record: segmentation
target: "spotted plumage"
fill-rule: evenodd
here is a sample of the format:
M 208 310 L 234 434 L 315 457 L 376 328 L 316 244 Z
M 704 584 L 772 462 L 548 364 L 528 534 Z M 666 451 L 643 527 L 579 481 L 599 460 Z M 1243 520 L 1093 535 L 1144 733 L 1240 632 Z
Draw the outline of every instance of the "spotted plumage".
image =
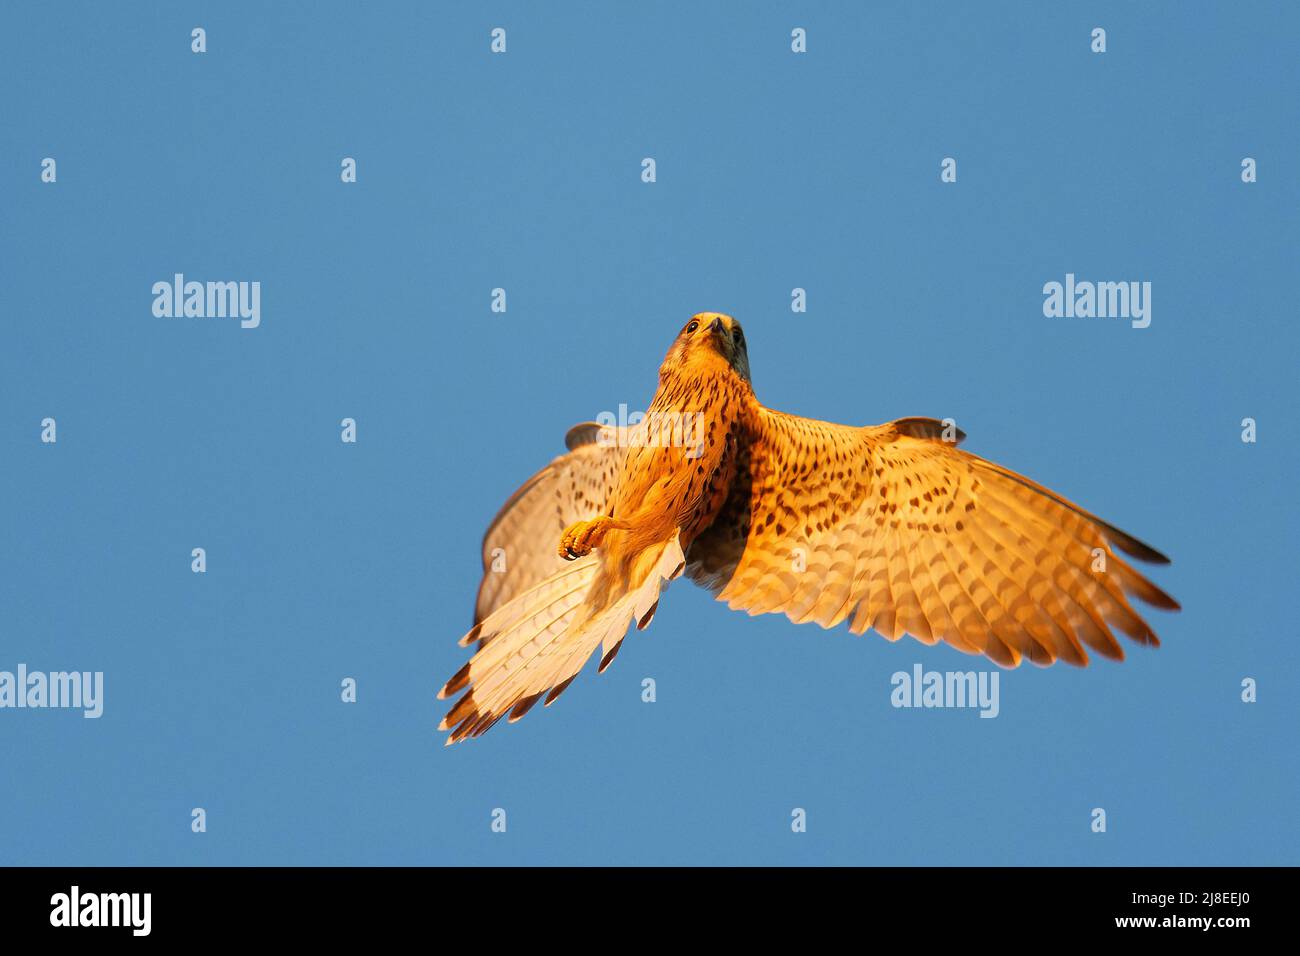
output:
M 1167 564 L 1164 555 L 1029 479 L 960 449 L 964 434 L 950 423 L 911 417 L 876 426 L 854 427 L 806 419 L 766 409 L 753 395 L 743 330 L 731 316 L 701 312 L 676 337 L 660 370 L 659 387 L 642 423 L 629 429 L 578 425 L 565 438 L 569 451 L 536 474 L 511 497 L 486 532 L 475 625 L 460 643 L 479 645 L 475 654 L 438 695 L 462 694 L 441 723 L 450 743 L 480 735 L 504 717 L 517 721 L 537 703 L 556 700 L 599 647 L 601 671 L 612 662 L 630 625 L 648 626 L 666 583 L 683 573 L 736 610 L 785 613 L 793 621 L 874 631 L 893 641 L 904 635 L 986 656 L 1000 665 L 1088 663 L 1088 651 L 1122 660 L 1116 631 L 1141 644 L 1159 644 L 1154 632 L 1133 607 L 1130 597 L 1172 611 L 1179 605 L 1117 554 Z

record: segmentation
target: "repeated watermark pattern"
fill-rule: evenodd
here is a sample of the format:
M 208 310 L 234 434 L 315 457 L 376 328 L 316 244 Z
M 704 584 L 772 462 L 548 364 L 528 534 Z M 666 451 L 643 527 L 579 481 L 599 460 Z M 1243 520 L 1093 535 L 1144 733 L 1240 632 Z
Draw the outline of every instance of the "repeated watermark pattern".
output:
M 629 411 L 627 404 L 621 403 L 617 412 L 602 411 L 594 419 L 601 427 L 597 435 L 597 443 L 604 447 L 629 447 L 686 448 L 685 458 L 698 458 L 703 454 L 707 433 L 707 418 L 703 412 L 669 410 Z
M 192 318 L 239 318 L 241 327 L 247 329 L 257 328 L 261 322 L 261 281 L 187 281 L 182 273 L 176 273 L 171 281 L 157 281 L 152 286 L 153 301 L 152 310 L 154 316 L 165 318 L 181 317 Z
M 1149 329 L 1153 321 L 1152 280 L 1137 278 L 1083 278 L 1064 269 L 1083 260 L 1075 256 L 1049 262 L 1041 271 L 1054 277 L 1041 284 L 1041 316 L 1048 319 L 1094 319 L 1128 323 L 1132 329 Z M 151 284 L 151 315 L 158 319 L 227 320 L 226 328 L 259 329 L 262 323 L 262 281 L 247 279 L 197 280 L 178 272 Z M 924 711 L 934 709 L 971 710 L 987 720 L 1000 716 L 1000 673 L 995 670 L 927 670 L 918 662 L 909 670 L 898 670 L 889 677 L 889 701 L 894 709 Z M 0 670 L 0 711 L 80 710 L 86 720 L 104 715 L 104 671 L 30 669 L 27 663 L 17 663 L 12 670 Z M 594 417 L 600 427 L 595 440 L 603 447 L 683 449 L 687 459 L 703 456 L 708 438 L 708 415 L 702 411 L 638 411 L 623 403 Z M 89 893 L 75 885 L 51 898 L 49 922 L 53 927 L 126 927 L 139 937 L 151 933 L 151 897 L 149 893 Z M 618 180 L 628 189 L 646 196 L 660 195 L 681 184 L 682 166 L 661 142 L 632 143 L 619 157 Z M 960 147 L 937 141 L 918 164 L 928 188 L 942 189 L 946 197 L 958 197 L 971 188 L 983 160 L 961 155 L 961 180 L 957 177 Z M 379 177 L 379 164 L 351 141 L 314 158 L 326 171 L 331 191 L 346 184 L 348 196 L 362 196 Z M 792 282 L 812 284 L 814 314 L 831 298 L 822 285 L 797 272 L 780 278 L 777 293 L 769 289 L 763 307 L 782 319 L 809 326 L 809 288 Z M 77 157 L 41 156 L 46 151 L 59 153 L 58 145 L 38 144 L 25 161 L 23 176 L 36 178 L 56 196 L 80 173 Z M 22 427 L 56 457 L 75 441 L 76 423 L 64 417 L 65 429 L 61 434 L 56 417 L 66 415 L 63 409 L 42 407 L 28 412 Z M 358 450 L 358 421 L 342 407 L 323 416 L 317 426 L 334 446 L 349 445 L 343 456 L 365 455 L 378 432 L 367 418 L 366 441 Z M 786 44 L 798 63 L 813 66 L 826 46 L 804 26 L 782 25 L 768 41 L 784 59 Z M 359 704 L 357 677 L 332 675 L 320 698 L 351 705 L 347 713 L 364 713 L 368 703 L 380 696 L 370 678 Z M 1080 25 L 1064 45 L 1100 56 L 1099 64 L 1122 57 L 1123 34 L 1117 29 L 1113 37 L 1116 52 L 1108 54 L 1107 29 Z M 222 38 L 214 32 L 211 55 L 206 27 L 179 25 L 172 37 L 177 49 L 203 55 L 196 62 L 211 66 L 220 56 Z M 149 264 L 147 273 L 131 279 L 124 309 L 148 323 L 140 296 L 146 281 L 193 260 L 184 249 L 177 259 Z M 624 699 L 657 704 L 660 679 L 665 680 L 665 705 L 648 710 L 650 718 L 671 710 L 678 691 L 665 675 L 629 683 Z M 485 308 L 482 297 L 490 284 L 504 280 L 492 274 L 472 294 L 481 318 L 505 322 L 507 298 L 505 286 L 492 286 Z M 1224 157 L 1217 175 L 1244 184 L 1256 184 L 1260 170 L 1255 156 L 1241 156 L 1247 145 Z M 1027 327 L 1043 328 L 1032 298 L 1042 274 L 1018 279 L 1014 289 L 1017 319 Z M 483 24 L 474 41 L 480 54 L 486 49 L 495 63 L 508 65 L 521 56 L 508 57 L 507 28 Z M 1238 420 L 1242 445 L 1253 446 L 1258 440 L 1256 418 L 1239 416 L 1254 409 L 1232 409 L 1217 426 L 1236 449 Z M 1072 824 L 1098 835 L 1107 833 L 1107 811 L 1089 799 L 1071 810 Z M 1239 680 L 1241 704 L 1257 703 L 1256 678 L 1232 673 L 1223 696 L 1234 705 Z M 485 810 L 491 834 L 508 834 L 506 809 L 484 802 L 474 819 L 481 822 Z M 790 537 L 789 573 L 797 576 L 806 573 L 810 552 Z M 190 571 L 199 576 L 208 574 L 207 549 L 195 546 L 189 553 Z M 512 322 L 525 310 L 531 290 L 516 287 L 510 279 L 515 310 L 507 316 Z M 192 833 L 207 833 L 208 810 L 196 806 L 188 812 Z M 806 834 L 808 810 L 803 805 L 790 811 L 790 832 Z M 936 440 L 951 444 L 959 439 L 954 419 L 944 418 Z M 504 575 L 510 566 L 505 549 L 492 550 L 489 570 Z M 1092 573 L 1107 575 L 1106 551 L 1093 548 Z M 1135 897 L 1133 901 L 1164 907 L 1173 896 Z M 536 822 L 521 808 L 516 818 L 520 832 Z M 359 186 L 358 156 L 341 154 L 356 151 L 363 159 L 364 181 Z M 185 578 L 199 587 L 220 576 Z M 767 820 L 776 831 L 785 823 L 775 812 Z M 80 732 L 107 729 L 114 721 L 90 729 L 73 720 Z M 222 568 L 232 561 L 224 549 L 215 559 Z M 516 52 L 530 39 L 522 32 L 516 35 Z M 1143 272 L 1144 266 L 1116 270 L 1115 274 Z M 274 285 L 284 301 L 287 282 Z M 1174 306 L 1166 303 L 1161 312 L 1173 314 Z M 772 571 L 772 577 L 782 576 L 785 567 Z M 247 341 L 267 342 L 265 335 Z M 931 497 L 918 487 L 917 496 Z
M 927 671 L 918 663 L 913 665 L 912 672 L 898 671 L 891 676 L 891 705 L 896 708 L 961 708 L 978 709 L 980 718 L 996 718 L 1000 712 L 1000 676 L 998 672 L 980 671 Z
M 1049 281 L 1043 287 L 1044 300 L 1043 313 L 1045 317 L 1130 319 L 1133 328 L 1145 329 L 1151 325 L 1151 281 L 1079 281 L 1073 273 L 1067 273 L 1063 282 Z
M 19 663 L 14 671 L 0 670 L 0 709 L 81 709 L 85 718 L 96 719 L 102 716 L 104 704 L 104 674 L 100 671 L 30 671 L 25 663 Z

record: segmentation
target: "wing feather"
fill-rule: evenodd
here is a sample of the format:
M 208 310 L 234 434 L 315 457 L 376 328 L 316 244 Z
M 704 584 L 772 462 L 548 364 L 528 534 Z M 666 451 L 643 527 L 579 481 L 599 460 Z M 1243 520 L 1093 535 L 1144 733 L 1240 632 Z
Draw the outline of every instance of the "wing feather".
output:
M 1177 602 L 1116 553 L 1155 563 L 1169 563 L 1162 553 L 1038 483 L 957 447 L 964 435 L 949 424 L 917 417 L 859 429 L 762 410 L 757 414 L 745 453 L 746 466 L 714 524 L 695 540 L 688 551 L 686 573 L 732 607 L 752 614 L 776 612 L 829 627 L 847 621 L 854 634 L 871 628 L 892 641 L 906 634 L 929 644 L 942 640 L 967 653 L 983 653 L 1002 666 L 1015 667 L 1024 658 L 1043 666 L 1059 660 L 1086 666 L 1089 650 L 1115 660 L 1124 657 L 1115 630 L 1140 643 L 1159 643 L 1129 598 L 1163 609 L 1178 610 Z
M 565 438 L 568 451 L 537 472 L 506 501 L 485 532 L 481 547 L 483 575 L 477 596 L 474 619 L 476 625 L 517 596 L 563 569 L 567 562 L 556 553 L 561 535 L 570 524 L 605 513 L 610 503 L 614 482 L 626 451 L 627 441 L 614 440 L 615 432 L 590 421 L 572 427 Z

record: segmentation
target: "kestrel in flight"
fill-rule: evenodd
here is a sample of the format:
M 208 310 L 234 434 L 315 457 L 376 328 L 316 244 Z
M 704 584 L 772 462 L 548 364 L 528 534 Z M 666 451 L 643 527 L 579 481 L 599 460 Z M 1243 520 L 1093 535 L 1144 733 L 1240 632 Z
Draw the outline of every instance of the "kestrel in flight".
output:
M 439 692 L 439 699 L 464 692 L 440 724 L 452 743 L 484 733 L 505 715 L 514 723 L 542 699 L 547 706 L 565 690 L 598 647 L 602 672 L 614 658 L 631 624 L 645 629 L 668 582 L 683 574 L 735 609 L 754 614 L 783 611 L 794 623 L 815 622 L 826 629 L 847 620 L 854 634 L 871 628 L 891 641 L 908 634 L 930 645 L 942 639 L 963 652 L 986 655 L 999 665 L 1088 663 L 1087 648 L 1116 661 L 1124 657 L 1114 630 L 1141 644 L 1159 645 L 1156 635 L 1130 604 L 1130 597 L 1170 611 L 1180 606 L 1115 552 L 1153 563 L 1169 563 L 1162 554 L 1032 480 L 956 447 L 965 435 L 951 423 L 916 417 L 856 428 L 798 417 L 765 408 L 753 393 L 742 325 L 727 314 L 696 314 L 677 335 L 660 369 L 658 389 L 643 421 L 631 428 L 586 423 L 568 431 L 566 452 L 532 477 L 508 500 L 485 533 L 474 627 L 459 642 L 478 650 Z

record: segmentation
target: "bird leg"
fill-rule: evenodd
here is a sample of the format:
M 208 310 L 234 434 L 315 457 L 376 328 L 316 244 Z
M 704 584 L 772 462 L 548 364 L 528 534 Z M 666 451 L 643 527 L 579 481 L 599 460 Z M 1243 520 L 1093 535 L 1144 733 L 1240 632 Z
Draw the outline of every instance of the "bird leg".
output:
M 603 515 L 588 521 L 580 521 L 571 525 L 563 532 L 558 550 L 559 555 L 567 560 L 572 560 L 587 555 L 594 549 L 600 546 L 608 532 L 614 530 L 626 530 L 629 526 L 625 523 L 616 521 L 611 517 Z

